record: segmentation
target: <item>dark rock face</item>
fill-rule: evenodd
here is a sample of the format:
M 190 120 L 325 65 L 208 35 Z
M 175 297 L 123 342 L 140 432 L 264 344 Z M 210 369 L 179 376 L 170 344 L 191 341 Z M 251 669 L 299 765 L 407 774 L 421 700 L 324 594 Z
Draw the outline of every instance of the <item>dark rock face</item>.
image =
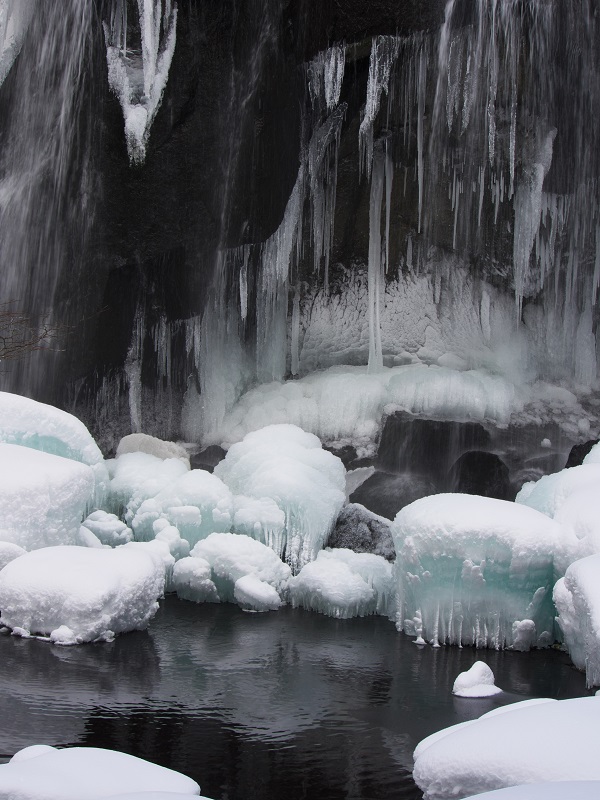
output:
M 598 443 L 598 440 L 593 440 L 583 443 L 574 445 L 571 449 L 565 468 L 568 468 L 581 465 L 583 463 L 583 459 L 588 455 L 594 445 Z
M 334 529 L 327 542 L 327 546 L 333 548 L 347 548 L 359 553 L 372 553 L 383 557 L 390 561 L 395 559 L 395 551 L 389 522 L 382 519 L 369 511 L 361 505 L 356 503 L 350 503 L 343 508 L 338 518 Z
M 439 493 L 440 490 L 429 478 L 409 473 L 397 474 L 378 471 L 360 486 L 350 497 L 351 503 L 359 503 L 375 514 L 393 520 L 400 509 L 416 500 L 429 495 Z
M 212 445 L 190 456 L 190 464 L 192 469 L 202 469 L 212 473 L 216 465 L 225 458 L 226 452 L 224 449 L 216 445 Z
M 506 500 L 514 500 L 515 493 L 510 482 L 508 466 L 495 454 L 481 451 L 471 451 L 462 455 L 453 466 L 449 476 L 453 492 L 472 494 Z

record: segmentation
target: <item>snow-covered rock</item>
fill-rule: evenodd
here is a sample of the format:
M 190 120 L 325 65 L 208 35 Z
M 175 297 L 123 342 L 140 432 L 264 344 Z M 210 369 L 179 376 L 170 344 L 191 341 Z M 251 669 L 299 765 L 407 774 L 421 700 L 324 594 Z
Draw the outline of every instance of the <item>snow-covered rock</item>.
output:
M 390 561 L 394 560 L 395 552 L 391 529 L 391 521 L 372 512 L 359 503 L 350 503 L 342 508 L 327 544 L 331 548 L 343 548 L 350 549 L 358 553 L 373 553 L 383 557 Z
M 133 540 L 133 533 L 116 515 L 100 510 L 96 510 L 82 521 L 82 526 L 92 533 L 101 543 L 112 547 L 127 543 Z
M 560 781 L 552 783 L 545 783 L 528 784 L 505 788 L 472 796 L 464 800 L 596 800 L 600 795 L 600 781 L 584 781 L 575 780 L 571 781 Z
M 149 454 L 161 459 L 178 458 L 189 468 L 190 464 L 189 456 L 184 446 L 175 442 L 166 441 L 150 435 L 142 433 L 134 433 L 125 436 L 121 439 L 117 447 L 116 454 L 117 458 L 127 453 L 141 452 Z
M 554 588 L 554 600 L 558 613 L 557 621 L 561 630 L 570 656 L 575 666 L 586 672 L 586 680 L 588 687 L 600 685 L 600 553 L 574 562 L 568 568 L 564 577 L 559 580 Z
M 476 661 L 469 670 L 463 672 L 458 675 L 454 683 L 452 693 L 457 696 L 478 698 L 491 696 L 503 692 L 495 684 L 494 674 L 488 665 L 481 661 Z
M 479 647 L 497 647 L 512 646 L 519 649 L 550 644 L 553 640 L 553 608 L 551 596 L 555 581 L 554 556 L 562 541 L 562 531 L 558 524 L 534 509 L 502 500 L 463 494 L 441 494 L 416 500 L 397 514 L 392 529 L 397 554 L 396 573 L 398 600 L 397 628 L 432 643 L 473 644 Z
M 279 547 L 276 553 L 295 570 L 314 559 L 329 535 L 345 499 L 345 469 L 340 459 L 322 448 L 318 438 L 293 425 L 270 425 L 246 435 L 243 441 L 233 445 L 228 452 L 226 458 L 216 466 L 214 474 L 224 481 L 234 494 L 256 499 L 271 498 L 285 514 L 285 531 L 277 540 Z
M 57 643 L 68 644 L 99 640 L 110 640 L 118 633 L 145 628 L 158 608 L 158 600 L 164 592 L 167 559 L 171 559 L 164 544 L 165 553 L 159 552 L 158 543 L 145 544 L 133 543 L 113 549 L 62 546 L 43 548 L 23 555 L 7 564 L 0 573 L 0 622 L 20 635 L 42 635 Z
M 600 762 L 597 756 L 597 732 L 600 721 L 600 697 L 585 697 L 560 701 L 527 701 L 499 708 L 474 720 L 445 729 L 420 742 L 415 752 L 414 779 L 424 793 L 424 800 L 451 800 L 513 785 L 561 781 L 600 781 Z
M 60 749 L 48 746 L 33 745 L 18 752 L 8 763 L 0 765 L 0 800 L 99 800 L 103 798 L 138 798 L 142 800 L 157 800 L 197 798 L 201 790 L 196 782 L 180 773 L 127 754 L 106 749 L 79 747 Z
M 79 528 L 88 507 L 93 503 L 95 482 L 92 468 L 81 462 L 15 444 L 0 444 L 0 541 L 13 543 L 27 550 L 63 544 L 77 544 Z
M 2 569 L 10 562 L 24 554 L 25 554 L 26 550 L 19 546 L 10 542 L 0 541 L 0 570 Z

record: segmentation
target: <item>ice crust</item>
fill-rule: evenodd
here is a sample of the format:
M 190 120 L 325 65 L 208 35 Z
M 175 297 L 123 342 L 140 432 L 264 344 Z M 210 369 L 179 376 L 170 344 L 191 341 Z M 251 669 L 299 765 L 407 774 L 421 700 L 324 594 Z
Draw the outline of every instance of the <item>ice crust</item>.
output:
M 62 544 L 77 544 L 80 524 L 88 507 L 93 504 L 95 482 L 92 468 L 81 462 L 15 444 L 0 444 L 0 505 L 2 512 L 0 519 L 0 542 L 10 542 L 27 550 Z
M 431 643 L 472 644 L 478 647 L 529 649 L 532 645 L 549 645 L 553 640 L 553 610 L 551 595 L 555 580 L 554 554 L 560 547 L 563 532 L 558 524 L 536 510 L 502 500 L 463 494 L 441 494 L 416 500 L 397 514 L 392 527 L 397 556 L 395 573 L 398 593 L 397 628 Z
M 27 553 L 12 561 L 0 573 L 0 622 L 20 635 L 41 635 L 58 644 L 74 644 L 89 641 L 112 640 L 115 634 L 145 628 L 158 608 L 158 599 L 164 594 L 166 566 L 172 558 L 157 543 L 145 544 L 134 543 L 112 549 L 65 546 L 48 547 Z
M 503 692 L 495 684 L 494 674 L 488 665 L 481 661 L 476 661 L 470 669 L 459 674 L 454 683 L 452 693 L 457 696 L 478 698 L 491 696 Z
M 225 459 L 216 466 L 214 474 L 224 482 L 234 494 L 256 499 L 271 498 L 285 514 L 285 528 L 276 536 L 272 534 L 269 543 L 278 555 L 296 571 L 314 559 L 329 535 L 345 500 L 345 470 L 340 459 L 322 448 L 318 438 L 294 425 L 269 425 L 245 436 L 243 440 L 230 448 Z M 258 537 L 267 539 L 262 529 Z
M 95 484 L 95 503 L 101 504 L 108 486 L 108 474 L 102 453 L 84 424 L 74 416 L 55 407 L 7 392 L 0 392 L 0 442 L 19 445 L 77 461 L 89 466 L 93 472 Z
M 44 745 L 34 745 L 17 752 L 8 763 L 0 765 L 0 799 L 5 800 L 98 800 L 102 798 L 129 798 L 133 800 L 185 800 L 194 796 L 197 800 L 201 789 L 196 782 L 180 773 L 127 754 L 111 750 L 89 747 L 78 747 L 59 749 Z
M 558 701 L 517 703 L 483 715 L 478 719 L 448 728 L 422 741 L 415 751 L 414 779 L 424 793 L 424 800 L 452 800 L 513 785 L 561 781 L 600 781 L 600 766 L 597 756 L 597 731 L 600 720 L 600 696 Z
M 125 521 L 130 524 L 137 511 L 145 500 L 152 498 L 187 472 L 189 468 L 183 461 L 177 458 L 163 459 L 151 454 L 136 452 L 123 454 L 114 460 L 108 462 L 111 479 L 110 484 L 110 503 L 117 512 L 123 513 Z

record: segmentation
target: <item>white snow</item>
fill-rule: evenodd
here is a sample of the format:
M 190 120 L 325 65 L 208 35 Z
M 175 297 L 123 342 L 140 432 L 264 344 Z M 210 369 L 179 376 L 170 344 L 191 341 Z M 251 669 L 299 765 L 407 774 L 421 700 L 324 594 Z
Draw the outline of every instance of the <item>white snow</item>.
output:
M 134 433 L 123 437 L 120 441 L 117 447 L 116 454 L 117 458 L 123 454 L 137 452 L 144 452 L 162 459 L 177 458 L 181 460 L 188 468 L 190 467 L 189 456 L 187 451 L 183 445 L 175 442 L 166 441 L 150 435 L 142 433 Z
M 293 425 L 269 425 L 245 436 L 243 440 L 230 448 L 225 459 L 216 466 L 214 474 L 223 480 L 234 494 L 257 499 L 271 498 L 285 514 L 285 535 L 277 538 L 279 546 L 277 552 L 295 571 L 313 559 L 326 541 L 345 500 L 345 470 L 340 459 L 322 448 L 318 438 Z
M 6 392 L 0 392 L 0 442 L 19 445 L 77 461 L 89 466 L 93 471 L 95 483 L 95 503 L 101 504 L 108 485 L 108 472 L 101 452 L 85 425 L 73 415 L 52 406 L 32 400 L 26 397 Z
M 99 541 L 102 544 L 113 546 L 121 545 L 133 540 L 133 533 L 116 515 L 100 510 L 96 510 L 82 521 L 82 527 L 86 529 L 94 535 Z
M 586 671 L 586 680 L 588 687 L 600 685 L 600 553 L 574 562 L 567 569 L 564 577 L 559 580 L 554 589 L 554 600 L 558 613 L 557 620 L 573 663 L 580 669 Z
M 81 521 L 92 502 L 94 493 L 94 474 L 92 468 L 84 463 L 15 444 L 0 444 L 0 541 L 13 543 L 27 550 L 55 545 L 76 543 Z
M 211 577 L 211 565 L 205 558 L 197 557 L 185 557 L 177 561 L 173 568 L 172 588 L 181 599 L 187 600 L 199 603 L 204 602 L 220 602 L 220 598 L 216 587 Z
M 586 697 L 568 700 L 532 703 L 518 703 L 484 715 L 476 720 L 451 727 L 422 741 L 415 752 L 414 779 L 423 792 L 425 800 L 451 800 L 512 785 L 560 781 L 600 781 L 600 763 L 597 756 L 597 732 L 600 721 L 600 697 Z
M 459 674 L 454 683 L 452 693 L 457 696 L 478 698 L 491 696 L 503 692 L 495 684 L 494 674 L 488 665 L 481 661 L 476 661 L 469 670 Z
M 0 623 L 23 635 L 43 635 L 60 644 L 69 644 L 100 640 L 110 640 L 118 633 L 145 628 L 158 608 L 158 600 L 164 592 L 167 553 L 159 553 L 157 545 L 133 543 L 113 549 L 60 546 L 39 549 L 11 561 L 0 573 Z
M 364 553 L 356 553 L 347 549 L 328 549 L 319 552 L 315 561 L 306 564 L 297 575 L 289 581 L 289 595 L 291 604 L 339 618 L 347 618 L 372 614 L 386 614 L 393 609 L 394 588 L 392 566 L 387 560 L 380 556 Z
M 542 476 L 537 482 L 525 484 L 516 497 L 516 502 L 529 506 L 551 517 L 555 517 L 564 502 L 574 493 L 589 489 L 592 491 L 600 485 L 600 463 L 586 463 L 581 465 L 563 470 L 557 473 Z
M 398 513 L 391 528 L 397 555 L 396 576 L 398 595 L 397 628 L 435 645 L 440 643 L 471 644 L 481 647 L 528 649 L 532 644 L 547 645 L 553 641 L 553 611 L 551 591 L 555 581 L 554 556 L 562 541 L 562 531 L 558 524 L 536 510 L 502 500 L 463 494 L 441 494 L 416 500 Z
M 552 783 L 542 783 L 528 784 L 500 789 L 467 798 L 464 800 L 474 800 L 475 796 L 477 800 L 596 800 L 600 795 L 600 781 L 588 781 L 574 780 L 572 781 L 559 781 Z
M 277 610 L 282 604 L 282 600 L 276 589 L 264 581 L 253 575 L 244 575 L 237 580 L 234 585 L 234 598 L 237 604 L 244 609 L 256 611 L 262 611 Z
M 20 546 L 10 542 L 0 541 L 0 570 L 2 570 L 9 562 L 22 555 L 27 551 Z
M 180 773 L 127 754 L 106 749 L 79 747 L 60 749 L 43 745 L 34 745 L 20 751 L 6 764 L 0 765 L 0 799 L 5 800 L 83 800 L 99 800 L 103 798 L 138 798 L 142 800 L 156 800 L 198 797 L 201 789 L 196 782 Z

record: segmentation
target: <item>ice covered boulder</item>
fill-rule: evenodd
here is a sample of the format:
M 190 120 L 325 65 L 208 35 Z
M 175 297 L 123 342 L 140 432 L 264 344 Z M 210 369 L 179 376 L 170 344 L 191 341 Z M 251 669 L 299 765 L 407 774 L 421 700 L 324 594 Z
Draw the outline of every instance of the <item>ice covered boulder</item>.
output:
M 234 498 L 234 509 L 233 532 L 249 536 L 266 545 L 279 554 L 283 552 L 285 539 L 286 521 L 285 514 L 273 499 L 266 497 L 256 499 L 237 494 Z
M 148 540 L 155 536 L 153 525 L 157 520 L 164 520 L 178 529 L 182 537 L 192 546 L 214 532 L 229 532 L 232 526 L 233 516 L 233 497 L 228 487 L 215 475 L 203 470 L 196 469 L 186 472 L 155 495 L 141 503 L 131 521 L 131 525 L 137 539 Z
M 116 454 L 117 458 L 122 455 L 129 453 L 140 452 L 146 453 L 161 459 L 165 459 L 176 458 L 180 460 L 189 468 L 190 466 L 190 461 L 188 453 L 183 445 L 174 442 L 166 441 L 144 433 L 134 433 L 126 436 L 121 439 L 117 447 Z
M 197 543 L 191 552 L 191 558 L 177 563 L 177 581 L 181 582 L 182 570 L 186 569 L 198 586 L 198 596 L 194 598 L 191 578 L 184 590 L 188 599 L 196 599 L 200 602 L 205 599 L 213 600 L 212 589 L 205 582 L 205 563 L 210 566 L 210 574 L 206 576 L 214 584 L 218 599 L 224 602 L 236 602 L 245 608 L 261 611 L 278 607 L 285 592 L 291 573 L 289 566 L 281 561 L 271 548 L 247 536 L 228 533 L 214 533 Z M 201 565 L 194 571 L 192 560 L 201 560 Z M 253 580 L 243 580 L 250 575 Z
M 424 800 L 452 800 L 514 785 L 562 781 L 600 781 L 600 762 L 597 756 L 597 731 L 600 724 L 600 696 L 558 701 L 527 701 L 495 709 L 477 719 L 445 729 L 423 740 L 415 750 L 413 778 L 424 793 Z
M 108 472 L 101 452 L 85 425 L 73 415 L 52 406 L 18 395 L 6 392 L 0 392 L 0 442 L 19 445 L 77 461 L 89 466 L 93 472 L 95 484 L 95 504 L 101 505 L 108 486 Z
M 94 800 L 127 796 L 141 800 L 156 800 L 198 797 L 201 789 L 196 782 L 180 773 L 127 754 L 111 750 L 89 747 L 77 747 L 61 749 L 47 746 L 34 745 L 18 752 L 8 763 L 0 765 L 0 800 Z
M 568 568 L 564 577 L 559 580 L 554 589 L 554 600 L 558 613 L 557 620 L 570 656 L 575 666 L 586 672 L 587 687 L 600 686 L 600 553 L 574 562 Z
M 394 587 L 392 566 L 383 557 L 372 554 L 354 552 L 347 549 L 328 549 L 319 552 L 316 560 L 305 565 L 298 574 L 289 581 L 289 597 L 292 605 L 320 612 L 336 618 L 348 618 L 373 614 L 389 614 L 394 604 Z
M 77 543 L 80 524 L 88 508 L 93 502 L 95 482 L 92 468 L 81 462 L 22 446 L 10 444 L 0 444 L 0 541 L 13 543 L 27 550 L 56 545 Z
M 7 564 L 0 574 L 0 623 L 23 635 L 42 635 L 57 643 L 68 644 L 100 640 L 110 640 L 118 633 L 145 628 L 158 608 L 158 600 L 164 592 L 165 578 L 165 559 L 154 543 L 145 545 L 133 543 L 113 549 L 92 549 L 66 546 L 48 547 L 25 554 Z
M 176 592 L 179 598 L 199 603 L 206 602 L 220 602 L 220 598 L 215 584 L 212 579 L 212 572 L 210 563 L 206 559 L 199 557 L 184 557 L 174 565 L 171 588 Z
M 533 508 L 497 499 L 462 494 L 441 494 L 415 501 L 397 514 L 392 527 L 397 556 L 396 577 L 398 592 L 397 627 L 423 641 L 499 648 L 510 646 L 520 649 L 550 644 L 554 640 L 552 590 L 555 581 L 554 556 L 562 541 L 562 531 L 558 524 Z
M 535 509 L 551 517 L 555 517 L 558 511 L 568 498 L 575 493 L 584 490 L 598 491 L 600 487 L 600 463 L 585 463 L 579 466 L 564 469 L 560 472 L 542 476 L 538 481 L 525 484 L 517 495 L 515 502 Z
M 100 510 L 96 510 L 82 521 L 82 526 L 92 533 L 101 543 L 112 547 L 127 543 L 133 540 L 133 532 L 116 515 Z
M 163 459 L 151 454 L 137 452 L 135 453 L 126 453 L 113 460 L 108 462 L 111 477 L 110 486 L 110 502 L 114 510 L 123 514 L 126 522 L 130 524 L 138 509 L 144 501 L 155 496 L 165 488 L 186 473 L 189 469 L 183 461 L 177 458 Z
M 26 551 L 21 547 L 13 543 L 9 542 L 0 541 L 0 571 L 10 562 L 24 554 Z
M 234 494 L 256 499 L 271 498 L 285 514 L 285 527 L 277 554 L 296 571 L 315 557 L 326 541 L 345 500 L 345 469 L 340 459 L 322 448 L 319 439 L 295 426 L 282 424 L 271 425 L 246 435 L 242 441 L 231 446 L 225 459 L 216 466 L 214 474 L 223 480 Z
M 357 503 L 350 503 L 343 507 L 339 515 L 334 528 L 327 541 L 328 547 L 349 549 L 359 553 L 372 553 L 383 557 L 390 561 L 394 560 L 395 552 L 391 530 L 391 521 L 375 514 L 363 506 Z
M 469 670 L 459 674 L 454 683 L 452 693 L 457 696 L 478 698 L 491 696 L 503 692 L 495 684 L 494 674 L 488 665 L 481 661 L 476 661 Z

